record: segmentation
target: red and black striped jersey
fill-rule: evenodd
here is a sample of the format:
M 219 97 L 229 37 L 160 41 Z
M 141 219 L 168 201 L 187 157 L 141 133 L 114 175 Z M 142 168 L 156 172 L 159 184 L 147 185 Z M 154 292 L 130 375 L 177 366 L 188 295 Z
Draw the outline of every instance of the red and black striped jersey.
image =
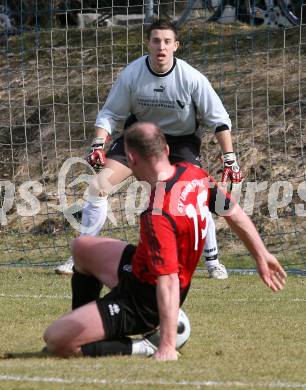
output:
M 208 211 L 220 214 L 228 213 L 233 204 L 229 195 L 221 190 L 213 179 L 208 175 L 206 171 L 189 163 L 183 163 L 175 164 L 175 175 L 164 182 L 159 182 L 152 192 L 148 209 L 140 215 L 140 239 L 135 253 L 132 260 L 132 267 L 133 273 L 140 281 L 155 285 L 158 276 L 174 273 L 178 273 L 181 289 L 185 288 L 190 284 L 191 278 L 203 251 L 207 229 L 206 218 Z

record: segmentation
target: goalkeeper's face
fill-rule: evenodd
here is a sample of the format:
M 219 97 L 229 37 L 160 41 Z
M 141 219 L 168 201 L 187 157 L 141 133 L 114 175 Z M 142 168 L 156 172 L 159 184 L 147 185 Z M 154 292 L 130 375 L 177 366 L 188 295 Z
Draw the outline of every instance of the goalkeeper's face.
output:
M 174 32 L 171 30 L 157 30 L 152 30 L 150 37 L 148 41 L 148 49 L 150 58 L 151 66 L 156 73 L 163 73 L 168 71 L 172 67 L 173 61 L 173 57 L 179 45 L 179 43 L 176 39 Z

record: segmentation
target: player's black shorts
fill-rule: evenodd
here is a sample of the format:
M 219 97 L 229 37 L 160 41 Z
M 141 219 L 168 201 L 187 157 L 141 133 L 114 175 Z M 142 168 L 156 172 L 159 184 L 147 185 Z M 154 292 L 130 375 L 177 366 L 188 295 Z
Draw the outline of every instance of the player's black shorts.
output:
M 143 334 L 156 328 L 159 324 L 159 319 L 156 295 L 156 287 L 147 283 L 142 283 L 132 274 L 131 263 L 132 257 L 136 249 L 135 245 L 127 245 L 123 252 L 118 271 L 119 284 L 108 293 L 97 301 L 97 304 L 102 320 L 107 339 L 114 339 L 129 335 Z M 189 286 L 181 291 L 181 305 L 187 294 Z
M 141 334 L 153 329 L 158 325 L 159 321 L 157 305 L 154 301 L 156 296 L 156 291 L 155 286 L 151 286 L 147 284 L 141 284 L 133 275 L 131 271 L 131 260 L 136 248 L 134 245 L 128 245 L 123 252 L 118 271 L 119 284 L 104 296 L 97 301 L 97 305 L 101 315 L 107 339 L 117 338 L 127 335 Z M 147 296 L 147 302 L 141 298 Z M 149 304 L 153 301 L 153 305 Z M 136 294 L 142 294 L 139 296 Z
M 197 134 L 193 133 L 193 134 L 181 136 L 173 136 L 165 134 L 166 140 L 169 147 L 169 159 L 172 164 L 180 162 L 189 162 L 197 166 L 201 166 L 200 161 L 200 154 L 201 140 Z M 127 159 L 125 155 L 124 148 L 124 141 L 123 136 L 121 136 L 115 140 L 106 154 L 106 157 L 117 161 L 126 166 L 128 166 Z

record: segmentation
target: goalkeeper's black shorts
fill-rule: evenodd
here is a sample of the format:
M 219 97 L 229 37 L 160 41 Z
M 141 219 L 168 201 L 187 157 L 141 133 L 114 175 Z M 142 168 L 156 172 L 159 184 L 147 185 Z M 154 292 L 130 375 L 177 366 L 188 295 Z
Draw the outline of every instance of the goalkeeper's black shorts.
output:
M 172 164 L 180 162 L 188 162 L 201 167 L 200 158 L 200 152 L 201 140 L 197 134 L 193 133 L 193 134 L 181 136 L 173 136 L 165 134 L 166 140 L 169 147 L 169 159 Z M 106 155 L 107 158 L 115 160 L 128 167 L 127 159 L 125 155 L 124 148 L 124 143 L 123 136 L 119 136 L 111 145 Z
M 119 280 L 118 285 L 107 294 L 96 301 L 102 320 L 107 340 L 112 339 L 120 338 L 124 336 L 143 334 L 153 330 L 159 325 L 159 318 L 156 291 L 156 286 L 147 283 L 143 283 L 133 275 L 131 267 L 131 261 L 136 248 L 134 245 L 128 244 L 123 252 L 118 270 L 118 276 Z M 180 291 L 180 304 L 183 303 L 187 295 L 190 286 Z

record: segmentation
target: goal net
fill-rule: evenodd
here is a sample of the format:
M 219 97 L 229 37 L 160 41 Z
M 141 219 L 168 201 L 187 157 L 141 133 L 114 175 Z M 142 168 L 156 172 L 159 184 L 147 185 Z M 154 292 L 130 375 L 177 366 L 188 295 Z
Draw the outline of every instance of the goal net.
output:
M 276 254 L 288 271 L 305 273 L 306 235 L 306 168 L 305 164 L 306 120 L 306 26 L 303 21 L 305 11 L 303 4 L 283 1 L 262 2 L 181 2 L 177 1 L 144 3 L 137 1 L 65 1 L 16 0 L 0 6 L 0 239 L 1 266 L 55 265 L 69 257 L 69 246 L 72 239 L 77 236 L 84 196 L 92 172 L 82 161 L 94 135 L 94 122 L 112 84 L 123 67 L 146 52 L 144 27 L 154 14 L 176 20 L 179 27 L 181 46 L 177 55 L 206 75 L 221 98 L 233 122 L 232 136 L 245 179 L 235 195 L 247 214 L 251 216 L 268 248 Z M 138 235 L 138 216 L 145 204 L 145 189 L 132 179 L 114 189 L 109 198 L 109 216 L 101 234 L 136 242 Z M 228 268 L 235 270 L 253 267 L 251 259 L 221 218 L 216 218 L 218 243 L 222 260 Z M 203 166 L 219 180 L 221 171 L 220 150 L 213 133 L 201 124 Z

